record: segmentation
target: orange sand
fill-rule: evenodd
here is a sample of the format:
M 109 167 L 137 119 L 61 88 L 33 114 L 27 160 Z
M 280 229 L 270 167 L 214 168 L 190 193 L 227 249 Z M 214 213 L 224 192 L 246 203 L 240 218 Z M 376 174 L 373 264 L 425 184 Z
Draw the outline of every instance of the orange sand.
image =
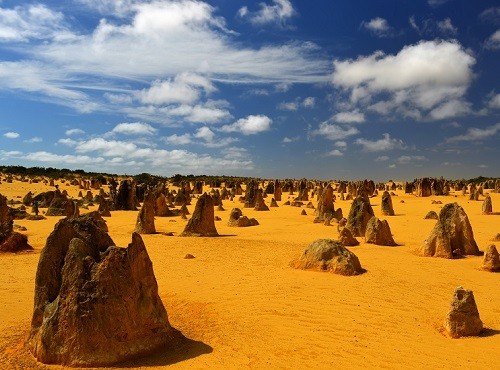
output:
M 380 216 L 380 196 L 370 199 L 376 215 L 388 220 L 398 247 L 384 247 L 365 244 L 362 237 L 360 246 L 350 248 L 359 258 L 367 273 L 352 278 L 324 273 L 294 270 L 287 265 L 312 241 L 318 238 L 337 238 L 337 227 L 313 223 L 313 210 L 306 209 L 308 216 L 300 216 L 301 208 L 281 205 L 289 195 L 285 192 L 280 207 L 261 212 L 243 208 L 240 202 L 224 201 L 225 212 L 214 212 L 223 219 L 215 224 L 222 238 L 191 238 L 171 237 L 159 234 L 142 236 L 153 263 L 161 297 L 167 309 L 171 324 L 193 341 L 176 351 L 161 353 L 127 364 L 126 368 L 184 368 L 188 369 L 267 368 L 454 368 L 487 369 L 500 368 L 500 275 L 477 270 L 483 257 L 469 257 L 458 260 L 419 257 L 412 253 L 428 235 L 436 221 L 422 219 L 429 210 L 439 211 L 444 204 L 457 201 L 463 206 L 471 222 L 477 243 L 482 251 L 500 231 L 500 215 L 481 215 L 481 201 L 468 201 L 468 195 L 420 198 L 397 191 L 393 199 L 396 216 Z M 16 224 L 26 226 L 30 244 L 35 247 L 35 253 L 0 255 L 0 369 L 62 369 L 37 363 L 23 347 L 32 314 L 34 279 L 39 254 L 58 217 L 50 217 L 43 221 L 15 220 Z M 473 290 L 482 321 L 487 329 L 482 336 L 455 340 L 442 335 L 441 325 L 448 310 L 453 291 L 457 285 Z M 125 246 L 130 242 L 137 215 L 135 211 L 116 211 L 107 220 L 110 235 L 117 244 Z M 37 193 L 51 189 L 43 184 L 15 183 L 0 183 L 0 193 L 11 199 L 24 196 L 29 189 Z M 240 207 L 247 216 L 257 218 L 261 226 L 245 228 L 232 228 L 225 226 L 232 207 Z M 186 222 L 178 217 L 168 218 L 156 217 L 157 231 L 180 234 Z M 336 207 L 341 207 L 347 217 L 351 201 L 336 201 Z M 500 209 L 500 194 L 492 194 L 493 211 Z M 60 183 L 75 198 L 79 188 Z M 194 254 L 195 259 L 183 259 L 187 253 Z M 431 204 L 431 200 L 441 200 L 443 204 Z M 192 213 L 195 202 L 188 208 Z

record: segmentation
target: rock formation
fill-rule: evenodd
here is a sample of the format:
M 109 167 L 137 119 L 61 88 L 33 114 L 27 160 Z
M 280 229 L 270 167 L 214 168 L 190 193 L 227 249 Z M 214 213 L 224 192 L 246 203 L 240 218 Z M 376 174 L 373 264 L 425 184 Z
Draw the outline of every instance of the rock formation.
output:
M 374 215 L 373 210 L 367 197 L 357 196 L 353 201 L 351 207 L 347 220 L 346 227 L 351 230 L 352 234 L 356 237 L 365 236 L 366 226 L 368 222 Z
M 425 216 L 424 219 L 433 219 L 437 220 L 439 218 L 437 213 L 434 211 L 433 210 L 429 211 Z
M 100 228 L 91 217 L 82 216 L 77 218 L 63 219 L 56 224 L 54 230 L 49 236 L 40 256 L 35 283 L 34 311 L 27 345 L 35 357 L 43 363 L 73 366 L 107 366 L 148 354 L 172 342 L 174 331 L 169 324 L 166 311 L 160 299 L 151 261 L 140 235 L 135 232 L 132 236 L 132 243 L 126 248 L 115 247 L 113 242 L 106 232 Z
M 298 269 L 324 271 L 347 276 L 358 275 L 364 272 L 359 260 L 356 255 L 345 248 L 339 241 L 328 239 L 319 239 L 314 241 L 308 246 L 297 260 L 291 262 L 291 266 Z
M 254 218 L 250 218 L 250 220 L 247 216 L 243 216 L 241 209 L 237 208 L 233 208 L 231 211 L 228 222 L 228 226 L 233 227 L 246 227 L 259 225 L 258 221 Z
M 205 193 L 198 198 L 193 214 L 180 236 L 208 236 L 210 237 L 219 235 L 215 227 L 214 214 L 214 202 L 211 196 Z
M 136 196 L 136 186 L 134 181 L 128 180 L 122 180 L 119 185 L 118 190 L 113 200 L 113 210 L 136 210 L 137 199 Z
M 365 242 L 368 243 L 384 246 L 395 246 L 397 245 L 393 239 L 389 225 L 387 220 L 381 220 L 376 217 L 372 217 L 368 222 L 366 227 L 365 236 Z
M 258 185 L 254 180 L 250 180 L 246 186 L 245 196 L 244 201 L 244 208 L 253 208 L 255 207 L 256 199 L 256 194 L 258 189 Z
M 474 238 L 472 228 L 464 209 L 456 203 L 449 203 L 442 208 L 439 215 L 439 219 L 428 237 L 424 242 L 420 250 L 420 254 L 424 256 L 432 256 L 446 258 L 452 258 L 464 255 L 481 255 Z
M 359 245 L 359 241 L 353 236 L 350 230 L 344 227 L 340 230 L 339 235 L 339 241 L 345 246 L 355 246 Z
M 482 214 L 487 215 L 493 213 L 491 197 L 489 194 L 487 194 L 483 202 L 482 207 Z
M 54 196 L 47 210 L 46 215 L 49 216 L 56 216 L 75 217 L 79 217 L 79 211 L 78 207 L 74 201 L 62 193 L 58 190 L 54 191 Z
M 104 197 L 101 197 L 99 201 L 98 211 L 101 216 L 104 217 L 111 217 L 111 215 L 109 203 Z
M 392 200 L 391 196 L 388 191 L 384 191 L 382 195 L 381 204 L 381 214 L 383 215 L 390 216 L 394 216 L 394 212 Z
M 475 336 L 479 335 L 483 328 L 483 327 L 472 290 L 467 290 L 462 287 L 457 287 L 454 292 L 451 306 L 444 323 L 444 328 L 451 337 L 456 338 L 467 336 Z
M 327 219 L 332 219 L 330 218 L 336 217 L 334 206 L 334 192 L 332 186 L 328 185 L 323 189 L 318 202 L 318 206 L 315 213 L 316 217 L 314 222 L 323 222 Z
M 271 200 L 270 207 L 279 207 L 276 200 L 274 199 L 276 198 L 272 198 Z
M 263 198 L 262 189 L 258 189 L 256 192 L 255 201 L 255 205 L 254 210 L 257 211 L 269 211 L 269 208 L 265 203 Z
M 483 263 L 480 267 L 480 269 L 485 270 L 492 272 L 499 272 L 500 270 L 500 259 L 499 254 L 494 244 L 490 244 L 486 249 L 484 256 Z
M 146 191 L 144 198 L 143 204 L 138 214 L 134 231 L 140 234 L 152 234 L 156 233 L 155 222 L 154 224 L 155 218 L 154 219 L 155 213 L 154 209 L 155 203 L 155 197 L 153 191 Z
M 0 252 L 5 252 L 14 253 L 24 251 L 30 251 L 34 249 L 28 244 L 28 238 L 26 235 L 13 231 L 13 220 L 9 212 L 9 208 L 7 202 L 7 198 L 0 194 Z

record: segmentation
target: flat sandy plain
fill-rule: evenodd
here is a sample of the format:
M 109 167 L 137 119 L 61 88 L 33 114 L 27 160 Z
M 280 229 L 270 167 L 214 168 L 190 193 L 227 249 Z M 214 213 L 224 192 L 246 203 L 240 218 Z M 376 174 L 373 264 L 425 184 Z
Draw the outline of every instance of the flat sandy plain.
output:
M 360 245 L 348 248 L 357 255 L 367 272 L 353 278 L 326 273 L 296 270 L 289 267 L 290 261 L 299 256 L 309 243 L 318 238 L 337 238 L 337 227 L 313 223 L 314 213 L 310 208 L 304 217 L 300 208 L 282 205 L 290 195 L 284 192 L 280 207 L 261 212 L 243 208 L 238 201 L 224 201 L 225 211 L 214 212 L 223 219 L 215 223 L 221 238 L 177 238 L 187 222 L 179 217 L 155 218 L 156 229 L 161 233 L 142 236 L 153 264 L 160 295 L 168 312 L 170 323 L 190 339 L 183 347 L 124 364 L 126 368 L 160 369 L 301 368 L 330 369 L 335 368 L 500 369 L 500 274 L 477 270 L 483 257 L 471 257 L 455 260 L 420 257 L 413 253 L 429 234 L 436 220 L 423 220 L 429 210 L 439 211 L 445 203 L 458 202 L 465 209 L 473 228 L 475 238 L 482 251 L 500 231 L 500 215 L 481 215 L 482 201 L 471 201 L 457 192 L 447 196 L 419 198 L 397 190 L 393 200 L 395 216 L 380 216 L 381 195 L 370 199 L 376 216 L 387 219 L 398 247 L 386 247 L 367 244 L 359 237 Z M 0 369 L 61 369 L 61 366 L 47 366 L 36 362 L 23 345 L 30 325 L 33 301 L 34 279 L 40 252 L 59 217 L 50 217 L 42 221 L 15 220 L 16 224 L 24 226 L 35 253 L 0 254 Z M 481 337 L 452 339 L 443 334 L 441 326 L 449 307 L 454 289 L 459 285 L 473 290 L 480 315 L 486 329 Z M 137 215 L 137 211 L 115 211 L 107 221 L 110 235 L 117 245 L 125 246 L 130 242 Z M 53 189 L 43 184 L 31 184 L 15 181 L 0 184 L 0 193 L 11 199 L 20 199 L 30 190 L 36 193 Z M 232 207 L 240 207 L 246 216 L 258 218 L 260 226 L 245 228 L 231 228 L 226 225 Z M 348 215 L 351 202 L 336 200 L 335 206 Z M 60 183 L 60 187 L 76 198 L 79 188 Z M 493 212 L 500 210 L 500 194 L 492 193 Z M 183 259 L 187 253 L 193 254 L 196 259 Z M 165 236 L 162 232 L 173 232 L 176 236 Z M 443 204 L 430 204 L 437 199 Z M 193 212 L 195 201 L 188 208 Z

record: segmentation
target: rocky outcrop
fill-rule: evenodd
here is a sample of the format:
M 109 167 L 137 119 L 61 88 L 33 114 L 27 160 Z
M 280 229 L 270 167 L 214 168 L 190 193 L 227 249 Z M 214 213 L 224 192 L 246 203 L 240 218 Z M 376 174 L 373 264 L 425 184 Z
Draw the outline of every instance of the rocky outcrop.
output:
M 420 250 L 420 254 L 424 256 L 430 256 L 446 258 L 452 258 L 464 255 L 479 255 L 481 254 L 474 238 L 472 228 L 468 218 L 463 208 L 456 203 L 451 203 L 446 205 L 440 210 L 439 219 L 428 237 L 424 242 Z
M 134 181 L 128 180 L 122 180 L 119 185 L 118 190 L 114 197 L 113 202 L 113 210 L 137 210 L 136 206 L 138 202 L 136 195 L 136 186 Z
M 259 225 L 259 222 L 254 218 L 247 218 L 249 217 L 243 215 L 241 209 L 237 208 L 233 208 L 231 211 L 228 222 L 228 226 L 233 227 L 244 227 L 255 226 Z
M 97 210 L 102 217 L 111 217 L 111 215 L 109 203 L 104 197 L 100 197 L 99 203 L 98 210 Z
M 152 234 L 156 233 L 155 222 L 155 209 L 154 211 L 155 203 L 155 197 L 153 191 L 146 191 L 144 198 L 143 204 L 141 208 L 137 217 L 135 229 L 134 231 L 140 234 Z
M 369 220 L 374 216 L 374 212 L 367 197 L 357 196 L 353 201 L 351 207 L 347 220 L 346 227 L 351 230 L 352 234 L 356 237 L 365 236 L 366 226 Z
M 372 217 L 368 222 L 366 227 L 365 236 L 365 242 L 368 243 L 384 246 L 395 246 L 397 245 L 393 239 L 389 225 L 387 220 L 381 220 L 376 217 Z
M 334 192 L 332 186 L 328 184 L 322 191 L 320 197 L 318 201 L 318 205 L 315 213 L 316 217 L 315 222 L 324 222 L 326 219 L 330 219 L 336 216 L 334 206 Z
M 184 230 L 180 236 L 207 236 L 211 237 L 219 235 L 215 227 L 214 212 L 214 202 L 211 196 L 205 193 L 198 198 L 196 205 L 191 218 L 188 222 Z
M 56 216 L 75 217 L 79 217 L 79 211 L 78 207 L 74 201 L 58 190 L 54 191 L 54 196 L 47 210 L 46 215 L 49 216 Z
M 263 190 L 259 189 L 256 191 L 255 204 L 254 210 L 257 211 L 269 211 L 269 207 L 265 204 L 263 197 L 262 191 Z
M 432 211 L 429 211 L 424 217 L 424 219 L 432 219 L 437 220 L 439 218 L 438 214 L 434 211 L 430 210 Z
M 339 235 L 339 241 L 345 246 L 355 246 L 359 245 L 359 241 L 353 236 L 350 230 L 344 227 L 340 230 Z
M 483 202 L 482 207 L 482 214 L 487 215 L 491 214 L 493 213 L 491 197 L 489 194 L 487 194 Z
M 390 193 L 388 191 L 384 191 L 382 195 L 381 204 L 381 214 L 383 215 L 390 216 L 394 216 L 394 212 L 392 200 Z
M 486 248 L 482 265 L 481 264 L 480 269 L 492 272 L 500 272 L 500 257 L 495 245 L 491 244 Z
M 456 338 L 467 336 L 476 336 L 480 334 L 483 328 L 483 327 L 472 290 L 467 290 L 462 287 L 457 287 L 454 292 L 451 306 L 444 323 L 444 327 L 446 331 L 451 337 Z
M 151 261 L 140 235 L 134 232 L 132 241 L 127 248 L 117 248 L 104 230 L 99 227 L 91 217 L 82 216 L 78 218 L 60 220 L 50 235 L 40 256 L 35 283 L 35 300 L 31 329 L 27 342 L 28 347 L 36 358 L 43 363 L 73 366 L 107 366 L 148 354 L 172 342 L 173 330 L 169 324 L 166 311 L 160 299 Z
M 15 253 L 23 251 L 30 251 L 34 249 L 28 244 L 28 237 L 25 235 L 14 231 L 14 226 L 12 217 L 9 211 L 6 197 L 0 194 L 0 252 L 11 253 Z
M 360 262 L 356 255 L 348 250 L 338 241 L 330 239 L 319 239 L 314 241 L 308 246 L 297 260 L 291 262 L 291 266 L 298 269 L 324 271 L 347 276 L 358 275 L 365 271 L 361 266 Z

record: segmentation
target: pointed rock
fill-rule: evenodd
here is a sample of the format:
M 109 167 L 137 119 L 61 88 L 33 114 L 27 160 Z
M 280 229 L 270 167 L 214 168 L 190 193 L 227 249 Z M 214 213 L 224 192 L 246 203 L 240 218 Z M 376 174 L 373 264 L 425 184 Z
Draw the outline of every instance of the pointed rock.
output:
M 472 290 L 467 290 L 462 287 L 457 287 L 454 293 L 450 309 L 445 320 L 444 325 L 445 329 L 451 337 L 456 338 L 467 336 L 475 336 L 479 335 L 483 328 L 483 327 Z
M 214 202 L 211 196 L 205 193 L 198 198 L 192 217 L 188 222 L 184 230 L 180 236 L 207 236 L 211 237 L 219 235 L 215 227 L 214 210 Z
M 347 221 L 346 227 L 350 229 L 354 237 L 365 236 L 366 226 L 371 218 L 375 216 L 369 200 L 367 197 L 357 196 L 352 203 L 350 211 L 348 216 Z
M 491 243 L 487 248 L 484 255 L 483 263 L 480 268 L 480 269 L 485 270 L 492 272 L 496 272 L 500 271 L 500 257 L 495 245 Z
M 154 218 L 155 211 L 154 210 L 155 199 L 154 195 L 152 191 L 146 191 L 144 198 L 143 204 L 141 208 L 137 217 L 135 229 L 134 231 L 140 234 L 152 234 L 156 233 Z
M 384 246 L 398 246 L 393 239 L 389 225 L 387 220 L 381 220 L 376 217 L 372 217 L 367 224 L 365 235 L 365 242 L 368 243 Z

